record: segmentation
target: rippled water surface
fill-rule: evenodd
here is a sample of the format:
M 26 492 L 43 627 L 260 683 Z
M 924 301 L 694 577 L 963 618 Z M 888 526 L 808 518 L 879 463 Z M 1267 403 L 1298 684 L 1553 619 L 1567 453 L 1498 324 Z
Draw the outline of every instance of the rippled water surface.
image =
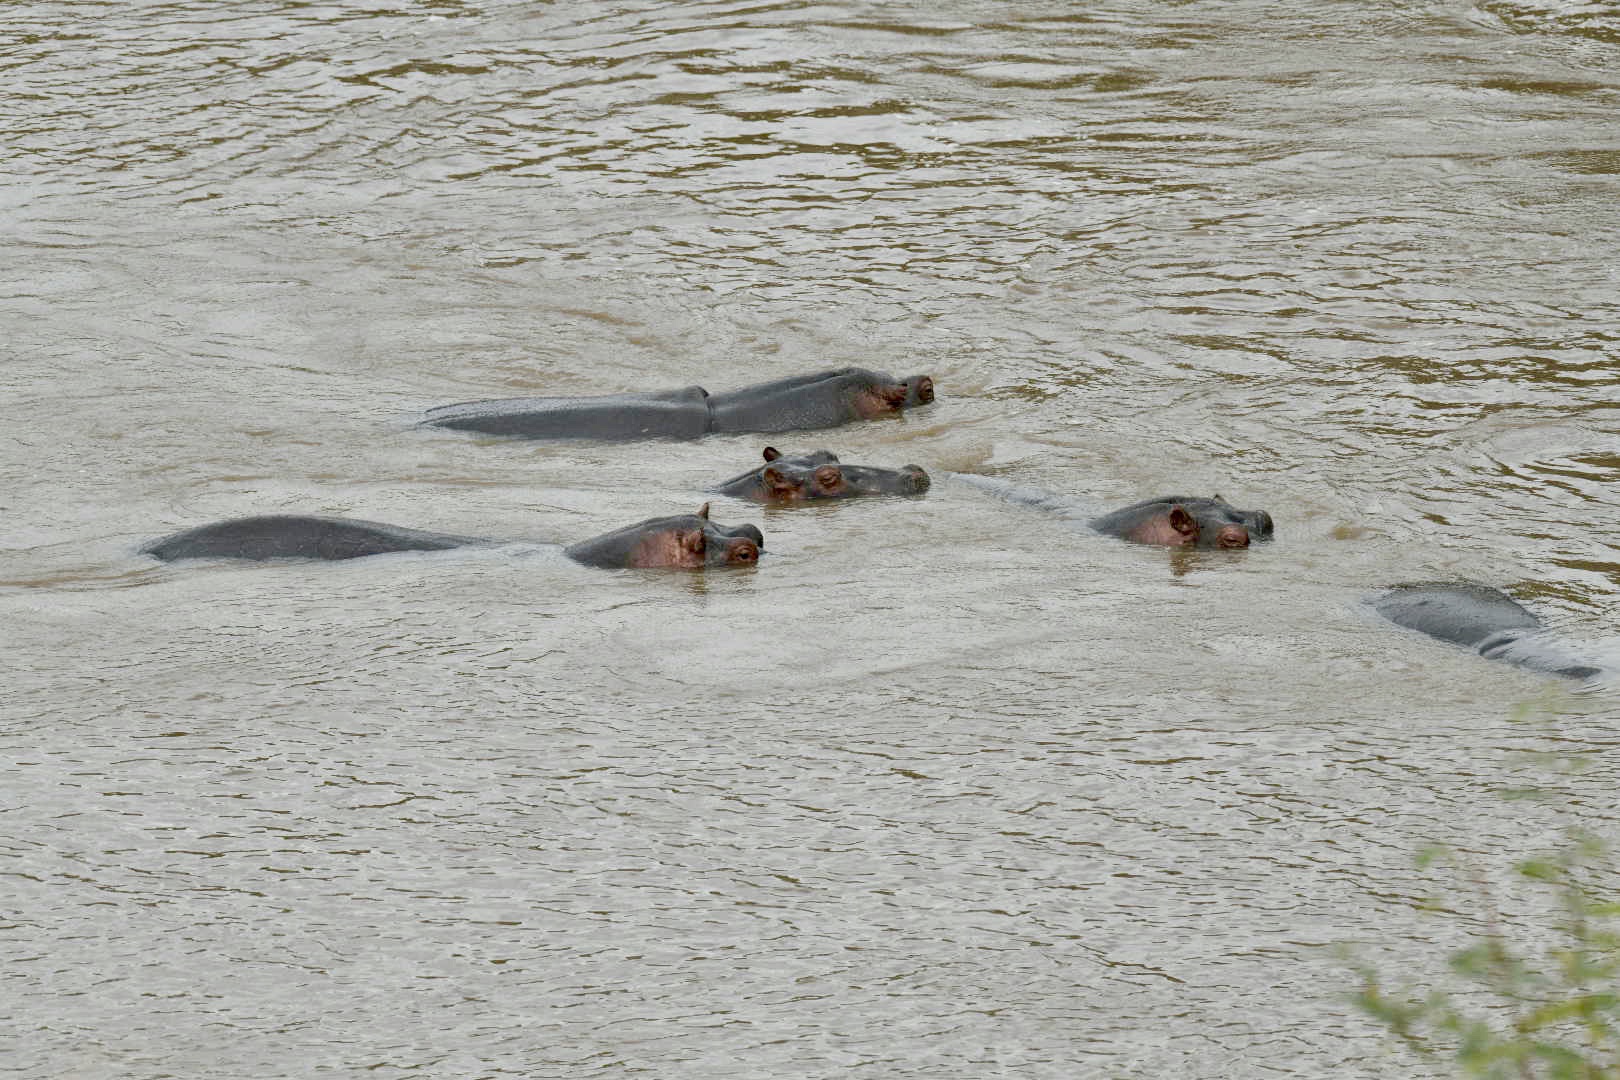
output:
M 6 645 L 0 887 L 7 1070 L 22 1077 L 1358 1077 L 1429 1076 L 1344 1003 L 1343 941 L 1403 972 L 1438 970 L 1458 928 L 1414 913 L 1419 845 L 1450 840 L 1497 867 L 1579 825 L 1615 831 L 1619 709 L 1614 686 L 1565 684 L 1394 630 L 1358 603 L 1376 586 L 1462 577 L 1502 586 L 1613 664 L 1620 563 L 1620 18 L 1602 4 L 1444 2 L 519 3 L 398 0 L 392 3 L 26 3 L 2 7 L 0 626 Z M 413 427 L 424 407 L 476 398 L 745 383 L 850 363 L 937 379 L 939 402 L 896 420 L 803 435 L 621 445 L 519 443 Z M 769 552 L 757 570 L 701 576 L 582 569 L 547 547 L 696 505 L 773 443 L 936 474 L 926 498 L 777 511 L 714 497 L 715 519 L 759 524 Z M 138 544 L 208 520 L 259 512 L 333 513 L 532 544 L 321 565 L 154 564 Z M 1101 540 L 1062 518 L 1002 503 L 944 474 L 979 473 L 1106 507 L 1173 490 L 1221 494 L 1278 519 L 1274 544 L 1188 557 Z M 1568 800 L 1507 804 L 1493 793 L 1544 776 L 1522 750 L 1579 754 Z

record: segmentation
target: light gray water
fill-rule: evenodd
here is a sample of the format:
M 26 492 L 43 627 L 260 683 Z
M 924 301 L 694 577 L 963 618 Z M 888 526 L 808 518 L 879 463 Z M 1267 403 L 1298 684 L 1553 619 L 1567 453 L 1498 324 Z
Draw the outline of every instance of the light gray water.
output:
M 0 814 L 0 1073 L 40 1078 L 489 1077 L 1430 1077 L 1344 1002 L 1343 941 L 1413 978 L 1441 969 L 1457 927 L 1415 913 L 1417 848 L 1448 840 L 1497 868 L 1579 825 L 1620 833 L 1620 698 L 1399 632 L 1357 605 L 1371 588 L 1460 576 L 1503 587 L 1613 661 L 1620 568 L 1620 14 L 1591 3 L 1332 2 L 504 3 L 496 1 L 41 3 L 1 6 L 0 627 L 6 660 Z M 1168 491 L 1216 493 L 1278 519 L 1273 545 L 1199 556 L 1128 546 L 943 480 L 924 498 L 775 511 L 716 497 L 715 519 L 761 526 L 769 552 L 756 571 L 696 575 L 591 571 L 532 546 L 307 565 L 154 564 L 138 544 L 213 519 L 264 512 L 344 514 L 419 528 L 560 543 L 696 505 L 770 443 L 872 464 L 979 473 L 1112 506 Z M 475 398 L 747 383 L 846 363 L 936 377 L 940 401 L 899 419 L 815 434 L 623 445 L 517 443 L 412 427 L 424 407 Z M 1562 800 L 1508 804 L 1495 790 L 1547 778 L 1515 751 L 1558 750 L 1586 761 Z

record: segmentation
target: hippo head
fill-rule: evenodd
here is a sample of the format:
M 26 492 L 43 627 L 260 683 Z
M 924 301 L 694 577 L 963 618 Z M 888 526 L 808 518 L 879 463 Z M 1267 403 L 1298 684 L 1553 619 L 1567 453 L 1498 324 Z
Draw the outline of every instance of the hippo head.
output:
M 932 377 L 924 375 L 912 376 L 902 381 L 884 373 L 871 372 L 860 369 L 851 369 L 857 380 L 853 385 L 854 393 L 852 404 L 854 414 L 860 419 L 870 419 L 899 412 L 908 407 L 932 402 L 935 397 Z
M 765 464 L 751 474 L 757 481 L 748 494 L 760 501 L 791 503 L 830 498 L 842 498 L 854 494 L 844 476 L 844 471 L 835 455 L 825 450 L 788 458 L 774 447 L 766 447 L 763 453 Z
M 898 470 L 875 467 L 848 465 L 841 465 L 847 492 L 852 495 L 912 495 L 925 493 L 931 487 L 931 478 L 919 465 L 909 464 Z
M 842 465 L 833 453 L 823 450 L 788 457 L 774 447 L 766 447 L 763 453 L 765 464 L 720 486 L 719 491 L 764 502 L 797 503 L 825 499 L 837 499 L 869 495 L 920 494 L 930 487 L 930 478 L 918 465 L 908 465 L 897 471 L 876 467 Z
M 1209 506 L 1202 514 L 1203 519 L 1213 522 L 1218 521 L 1217 537 L 1226 536 L 1234 540 L 1242 533 L 1242 542 L 1203 544 L 1199 546 L 1228 547 L 1246 547 L 1250 541 L 1270 541 L 1274 536 L 1274 523 L 1268 512 L 1261 510 L 1244 511 L 1233 507 L 1217 494 L 1209 502 Z M 1207 529 L 1211 526 L 1204 523 L 1203 528 Z
M 1273 533 L 1273 519 L 1264 511 L 1245 511 L 1234 508 L 1218 495 L 1212 498 L 1177 496 L 1164 496 L 1134 504 L 1096 519 L 1091 523 L 1098 531 L 1132 541 L 1162 546 L 1231 549 L 1247 548 L 1253 540 L 1269 540 Z
M 708 566 L 755 566 L 764 547 L 763 535 L 755 526 L 747 524 L 733 527 L 720 526 L 709 520 L 709 504 L 705 503 L 695 514 L 650 519 L 568 547 L 565 552 L 572 558 L 587 565 L 609 568 L 671 568 L 696 569 Z

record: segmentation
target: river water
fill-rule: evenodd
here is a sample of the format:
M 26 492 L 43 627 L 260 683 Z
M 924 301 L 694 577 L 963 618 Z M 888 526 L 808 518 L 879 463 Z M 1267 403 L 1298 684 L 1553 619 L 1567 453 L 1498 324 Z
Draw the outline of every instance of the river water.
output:
M 1390 582 L 1466 578 L 1503 587 L 1611 660 L 1620 580 L 1620 14 L 1593 3 L 939 0 L 932 4 L 436 0 L 192 3 L 41 2 L 0 7 L 5 109 L 0 280 L 0 628 L 7 660 L 0 794 L 0 1015 L 7 1074 L 28 1077 L 1369 1077 L 1449 1075 L 1398 1050 L 1349 1006 L 1342 943 L 1421 984 L 1471 923 L 1418 915 L 1420 846 L 1449 841 L 1492 874 L 1576 825 L 1616 832 L 1620 693 L 1499 665 L 1380 623 L 1359 601 Z M 475 398 L 748 383 L 847 363 L 936 378 L 940 400 L 900 419 L 799 436 L 620 445 L 519 443 L 413 427 L 424 407 Z M 587 571 L 545 547 L 696 505 L 770 443 L 936 474 L 926 498 L 774 511 L 715 497 L 716 520 L 759 524 L 769 551 L 757 570 L 704 575 Z M 212 519 L 259 512 L 333 513 L 536 544 L 318 565 L 154 564 L 138 544 Z M 971 472 L 1111 506 L 1168 491 L 1215 493 L 1276 516 L 1277 541 L 1242 553 L 1175 554 L 1108 541 L 943 476 Z M 1503 802 L 1498 789 L 1548 780 L 1532 750 L 1583 760 L 1550 802 Z

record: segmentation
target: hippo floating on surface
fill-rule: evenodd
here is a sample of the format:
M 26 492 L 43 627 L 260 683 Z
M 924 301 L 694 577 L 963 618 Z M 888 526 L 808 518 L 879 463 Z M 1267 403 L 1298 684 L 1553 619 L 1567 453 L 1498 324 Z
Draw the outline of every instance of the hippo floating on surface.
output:
M 1175 495 L 1154 497 L 1099 516 L 1084 516 L 1085 524 L 1099 532 L 1130 541 L 1161 546 L 1234 549 L 1245 548 L 1254 540 L 1271 540 L 1275 529 L 1271 516 L 1263 510 L 1237 510 L 1218 495 L 1211 498 Z M 955 478 L 1012 502 L 1058 513 L 1071 518 L 1081 518 L 1083 511 L 1072 499 L 990 478 L 968 474 L 952 474 Z
M 828 428 L 892 414 L 934 400 L 933 380 L 924 374 L 899 381 L 888 374 L 850 367 L 797 376 L 712 395 L 698 385 L 666 391 L 579 397 L 538 397 L 486 400 L 436 407 L 425 413 L 424 425 L 535 439 L 591 439 L 621 441 L 658 438 L 694 440 L 709 434 L 775 432 Z
M 1466 647 L 1489 659 L 1499 659 L 1537 670 L 1586 680 L 1602 673 L 1602 669 L 1584 663 L 1538 634 L 1544 628 L 1539 619 L 1500 590 L 1482 585 L 1462 582 L 1406 585 L 1397 587 L 1370 599 L 1371 607 L 1389 621 L 1435 638 Z
M 360 520 L 320 516 L 272 515 L 230 519 L 185 531 L 147 544 L 140 550 L 164 561 L 194 558 L 343 560 L 403 551 L 435 551 L 468 546 L 496 546 L 506 541 L 443 534 Z M 565 555 L 585 565 L 604 568 L 692 568 L 755 565 L 763 548 L 763 536 L 753 524 L 727 528 L 710 522 L 707 503 L 695 514 L 653 518 L 563 548 Z
M 1131 541 L 1162 546 L 1234 549 L 1247 548 L 1252 540 L 1270 540 L 1274 531 L 1273 521 L 1267 512 L 1237 510 L 1218 495 L 1211 498 L 1188 496 L 1162 496 L 1134 504 L 1092 519 L 1089 524 L 1099 532 Z
M 845 465 L 831 452 L 825 449 L 788 457 L 774 447 L 766 447 L 762 454 L 766 463 L 710 489 L 716 493 L 763 502 L 795 503 L 823 499 L 837 499 L 871 495 L 911 495 L 926 492 L 931 482 L 926 472 L 918 465 L 907 465 L 898 470 L 876 467 Z

